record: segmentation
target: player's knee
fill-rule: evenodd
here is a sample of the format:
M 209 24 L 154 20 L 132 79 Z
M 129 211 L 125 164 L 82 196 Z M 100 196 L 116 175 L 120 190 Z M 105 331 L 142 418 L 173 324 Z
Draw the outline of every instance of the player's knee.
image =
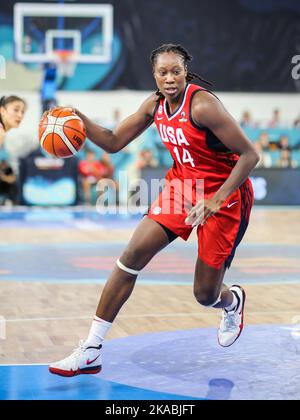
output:
M 132 247 L 124 251 L 123 255 L 121 256 L 120 261 L 127 267 L 131 269 L 140 270 L 143 268 L 141 263 L 143 254 L 141 249 L 138 247 Z
M 202 306 L 209 307 L 213 306 L 217 301 L 218 299 L 218 293 L 213 289 L 207 289 L 199 287 L 195 287 L 197 288 L 194 288 L 194 295 L 198 303 L 202 305 Z

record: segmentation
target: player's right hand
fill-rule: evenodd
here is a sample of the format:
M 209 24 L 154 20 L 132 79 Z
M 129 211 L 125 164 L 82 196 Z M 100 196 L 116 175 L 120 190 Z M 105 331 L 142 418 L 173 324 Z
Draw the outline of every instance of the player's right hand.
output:
M 50 114 L 54 112 L 55 111 L 60 111 L 64 109 L 69 109 L 72 111 L 70 112 L 76 113 L 77 110 L 75 108 L 67 107 L 61 107 L 57 106 L 57 107 L 52 108 L 44 112 L 41 119 L 42 120 Z

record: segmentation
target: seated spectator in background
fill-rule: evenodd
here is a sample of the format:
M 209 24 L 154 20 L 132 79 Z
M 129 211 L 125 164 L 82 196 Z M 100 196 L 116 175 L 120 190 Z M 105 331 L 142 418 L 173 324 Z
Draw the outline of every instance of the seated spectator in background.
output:
M 101 178 L 112 179 L 114 178 L 114 167 L 111 161 L 110 156 L 108 153 L 103 153 L 103 154 L 99 162 L 101 167 Z
M 136 163 L 136 166 L 139 171 L 140 171 L 147 168 L 155 168 L 158 166 L 158 162 L 154 157 L 152 151 L 149 149 L 145 149 L 141 151 L 140 151 L 138 159 Z
M 275 109 L 273 112 L 273 116 L 270 122 L 269 123 L 269 128 L 278 128 L 282 126 L 281 118 L 280 114 L 280 110 L 279 109 Z
M 269 141 L 269 137 L 268 133 L 264 132 L 262 134 L 261 132 L 259 139 L 254 145 L 256 149 L 260 155 L 261 158 L 256 167 L 260 167 L 269 168 L 272 166 L 272 161 L 270 153 Z
M 16 204 L 17 200 L 18 192 L 17 178 L 13 170 L 7 161 L 1 161 L 0 164 L 0 199 L 3 198 L 4 200 L 4 204 Z
M 296 120 L 295 120 L 294 124 L 294 128 L 300 128 L 300 114 Z
M 260 136 L 259 137 L 258 142 L 260 143 L 262 151 L 269 151 L 270 149 L 270 141 L 268 132 L 261 132 Z
M 122 120 L 121 112 L 120 109 L 116 108 L 113 110 L 113 114 L 112 125 L 114 129 Z
M 241 127 L 244 128 L 251 128 L 255 127 L 255 125 L 252 119 L 251 115 L 249 111 L 244 111 L 243 116 L 242 114 L 242 119 L 240 123 Z
M 85 204 L 92 204 L 92 188 L 102 179 L 106 178 L 113 179 L 114 172 L 114 168 L 107 153 L 104 153 L 100 161 L 97 160 L 96 155 L 91 149 L 86 152 L 86 160 L 81 161 L 79 164 L 79 172 L 81 176 L 81 182 L 84 196 Z
M 278 147 L 281 150 L 289 150 L 291 151 L 292 149 L 289 143 L 289 137 L 285 135 L 284 135 L 282 136 L 281 136 L 279 140 Z
M 295 168 L 298 166 L 297 162 L 292 159 L 292 152 L 288 149 L 283 149 L 281 152 L 280 158 L 278 162 L 276 164 L 277 167 L 282 168 Z

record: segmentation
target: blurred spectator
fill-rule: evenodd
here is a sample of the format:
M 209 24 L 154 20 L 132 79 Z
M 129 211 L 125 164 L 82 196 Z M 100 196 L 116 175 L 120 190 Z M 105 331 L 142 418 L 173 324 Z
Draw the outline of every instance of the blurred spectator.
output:
M 269 137 L 268 133 L 264 132 L 262 132 L 258 140 L 254 145 L 256 149 L 260 155 L 260 160 L 257 165 L 257 167 L 259 167 L 270 168 L 272 165 L 272 161 L 270 153 L 269 141 Z
M 282 168 L 295 168 L 298 166 L 297 162 L 292 159 L 292 152 L 288 149 L 283 149 L 281 152 L 279 161 L 276 164 L 277 167 Z
M 103 154 L 99 162 L 102 169 L 101 178 L 113 179 L 114 177 L 114 167 L 111 161 L 110 156 L 108 153 L 103 153 Z
M 149 149 L 145 149 L 141 151 L 140 150 L 139 156 L 137 160 L 136 165 L 137 169 L 141 171 L 142 170 L 146 168 L 155 168 L 158 166 L 158 162 L 154 157 L 152 151 Z
M 102 173 L 102 167 L 99 161 L 97 160 L 95 152 L 91 150 L 87 150 L 86 155 L 86 159 L 81 161 L 79 164 L 79 172 L 81 176 L 81 183 L 83 191 L 84 198 L 85 204 L 91 204 L 92 192 L 92 187 L 95 186 L 101 177 Z
M 107 153 L 104 153 L 100 161 L 97 160 L 95 152 L 89 149 L 86 153 L 86 159 L 81 161 L 79 164 L 79 171 L 81 178 L 81 182 L 84 198 L 86 204 L 92 204 L 92 188 L 95 187 L 99 180 L 106 178 L 107 179 L 113 179 L 114 172 L 114 168 Z
M 278 146 L 280 150 L 290 150 L 292 149 L 289 143 L 289 137 L 285 135 L 284 135 L 280 137 L 279 141 Z
M 251 128 L 255 127 L 255 125 L 252 119 L 251 115 L 249 111 L 244 111 L 240 124 L 242 128 Z
M 300 128 L 300 114 L 296 120 L 295 120 L 294 124 L 294 128 Z
M 17 96 L 12 95 L 10 96 L 4 96 L 0 98 L 0 153 L 2 157 L 0 165 L 0 193 L 6 203 L 16 204 L 18 192 L 17 178 L 12 168 L 8 162 L 7 153 L 4 143 L 7 132 L 14 128 L 18 128 L 23 120 L 26 110 L 26 104 L 24 100 Z
M 112 123 L 113 128 L 115 128 L 122 120 L 121 116 L 121 112 L 120 109 L 116 108 L 115 108 L 113 112 L 113 116 Z
M 269 123 L 269 128 L 279 128 L 282 124 L 281 120 L 280 111 L 279 109 L 275 109 L 273 112 L 273 116 L 270 122 Z
M 6 204 L 16 204 L 17 200 L 18 191 L 17 178 L 13 170 L 7 161 L 1 161 L 0 164 L 0 199 Z
M 13 128 L 18 128 L 22 121 L 26 110 L 26 105 L 25 101 L 21 98 L 16 96 L 9 96 L 7 97 L 3 96 L 0 100 L 0 147 L 3 143 L 6 132 Z

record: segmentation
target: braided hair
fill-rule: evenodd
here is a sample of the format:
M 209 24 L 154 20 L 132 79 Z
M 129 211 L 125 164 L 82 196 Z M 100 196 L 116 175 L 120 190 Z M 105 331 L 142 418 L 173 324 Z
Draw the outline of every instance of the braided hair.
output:
M 0 125 L 1 123 L 5 131 L 5 126 L 3 121 L 1 113 L 1 109 L 2 107 L 6 107 L 9 103 L 16 102 L 22 102 L 26 107 L 26 102 L 21 98 L 17 96 L 13 95 L 7 97 L 6 96 L 2 96 L 0 99 Z
M 188 63 L 192 61 L 193 58 L 185 48 L 179 44 L 178 45 L 174 44 L 165 44 L 152 51 L 150 58 L 153 68 L 156 66 L 157 59 L 160 54 L 172 52 L 180 56 L 183 60 L 185 68 L 187 68 Z M 186 80 L 188 83 L 195 79 L 199 80 L 210 86 L 213 84 L 204 79 L 196 73 L 193 73 L 188 71 L 187 74 Z M 159 89 L 155 92 L 158 97 L 158 102 L 165 97 L 163 95 Z

